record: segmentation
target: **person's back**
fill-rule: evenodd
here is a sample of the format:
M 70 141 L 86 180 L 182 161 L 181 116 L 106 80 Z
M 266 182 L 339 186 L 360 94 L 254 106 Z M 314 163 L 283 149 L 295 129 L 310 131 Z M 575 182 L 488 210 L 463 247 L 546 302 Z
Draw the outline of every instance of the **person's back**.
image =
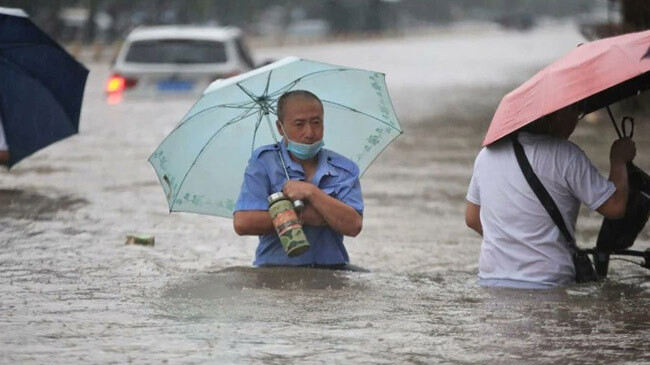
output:
M 481 206 L 480 218 L 483 225 L 483 241 L 479 263 L 479 277 L 485 285 L 502 284 L 509 286 L 543 287 L 572 282 L 575 276 L 570 247 L 528 184 L 517 162 L 511 140 L 505 139 L 481 150 L 476 160 L 473 178 L 467 198 L 471 202 Z M 593 211 L 601 206 L 615 191 L 614 185 L 599 174 L 579 147 L 566 140 L 549 136 L 520 133 L 519 140 L 533 169 L 558 206 L 569 230 L 573 236 L 581 200 Z

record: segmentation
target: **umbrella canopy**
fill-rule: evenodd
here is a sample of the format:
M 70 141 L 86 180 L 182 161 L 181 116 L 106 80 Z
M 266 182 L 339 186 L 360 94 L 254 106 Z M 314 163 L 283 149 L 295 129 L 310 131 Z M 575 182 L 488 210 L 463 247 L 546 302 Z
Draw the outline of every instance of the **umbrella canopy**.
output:
M 203 95 L 176 127 L 159 146 L 149 159 L 157 174 L 166 194 L 170 211 L 180 211 L 232 217 L 234 205 L 240 190 L 247 162 L 255 148 L 275 142 L 276 102 L 284 92 L 301 89 L 310 91 L 322 100 L 324 108 L 324 146 L 353 160 L 363 172 L 387 145 L 403 132 L 391 103 L 383 74 L 289 57 L 256 70 L 229 79 L 216 81 L 207 88 Z
M 21 10 L 15 9 L 0 8 L 0 120 L 3 127 L 10 154 L 9 167 L 40 149 L 48 145 L 73 134 L 77 133 L 82 99 L 88 70 L 73 58 L 53 40 L 40 30 Z
M 560 59 L 546 67 L 516 89 L 506 95 L 502 100 L 495 113 L 483 143 L 484 147 L 518 129 L 546 115 L 578 102 L 582 112 L 588 113 L 635 94 L 650 87 L 650 57 L 649 53 L 650 43 L 650 31 L 643 31 L 599 40 L 581 45 Z

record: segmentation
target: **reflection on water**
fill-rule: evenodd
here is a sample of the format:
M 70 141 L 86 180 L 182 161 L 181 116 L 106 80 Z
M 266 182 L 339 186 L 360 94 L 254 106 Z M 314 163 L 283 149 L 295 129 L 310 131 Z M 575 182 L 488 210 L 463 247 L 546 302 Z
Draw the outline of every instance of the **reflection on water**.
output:
M 217 299 L 230 296 L 234 292 L 250 290 L 274 290 L 297 291 L 326 290 L 333 290 L 350 289 L 351 284 L 344 272 L 332 270 L 282 267 L 270 268 L 232 267 L 196 277 L 192 277 L 190 281 L 176 287 L 168 289 L 163 296 L 172 297 L 187 297 L 207 299 Z
M 421 78 L 422 87 L 445 104 L 436 115 L 403 120 L 406 133 L 386 150 L 361 180 L 366 204 L 363 234 L 345 242 L 353 263 L 373 271 L 369 273 L 287 268 L 249 268 L 257 240 L 235 236 L 230 220 L 187 214 L 168 214 L 165 197 L 146 158 L 190 107 L 192 101 L 130 102 L 107 106 L 102 99 L 102 86 L 108 71 L 107 65 L 93 65 L 81 123 L 82 133 L 32 156 L 9 173 L 0 174 L 0 363 L 164 363 L 485 363 L 650 362 L 650 271 L 626 262 L 612 260 L 608 281 L 546 291 L 484 289 L 475 285 L 480 238 L 464 226 L 464 199 L 474 160 L 495 106 L 511 85 L 440 89 Z M 584 149 L 604 174 L 608 169 L 608 151 L 615 135 L 604 115 L 597 114 L 580 123 L 572 139 Z M 637 165 L 650 170 L 648 117 L 636 116 Z M 576 235 L 581 246 L 595 242 L 601 219 L 595 214 L 582 210 Z M 124 246 L 124 236 L 136 232 L 156 235 L 155 247 Z M 650 248 L 650 228 L 641 233 L 634 249 Z M 450 72 L 458 76 L 475 71 L 460 60 Z M 544 39 L 565 39 L 555 28 L 544 32 Z M 444 38 L 445 49 L 453 50 L 455 41 L 452 34 Z M 395 99 L 413 99 L 422 104 L 429 103 L 403 93 Z M 493 53 L 472 49 L 472 53 L 488 57 Z M 390 76 L 392 59 L 383 66 Z M 341 64 L 353 64 L 341 53 Z M 542 30 L 531 32 L 534 41 Z M 500 33 L 492 42 L 508 36 Z
M 350 362 L 482 362 L 491 360 L 505 362 L 534 362 L 551 360 L 574 361 L 592 358 L 597 362 L 648 360 L 647 346 L 650 317 L 647 310 L 649 289 L 642 285 L 650 276 L 641 276 L 623 283 L 616 281 L 548 290 L 481 289 L 476 286 L 474 273 L 462 272 L 395 274 L 391 273 L 347 273 L 318 270 L 233 268 L 209 274 L 204 274 L 170 285 L 156 302 L 159 316 L 181 325 L 187 335 L 214 342 L 213 348 L 227 349 L 232 361 L 294 362 Z
M 34 192 L 12 189 L 0 189 L 0 206 L 3 207 L 2 218 L 25 219 L 39 220 L 42 219 L 50 219 L 53 214 L 59 211 L 75 210 L 88 203 L 85 199 L 73 197 L 68 195 L 58 196 L 48 196 Z

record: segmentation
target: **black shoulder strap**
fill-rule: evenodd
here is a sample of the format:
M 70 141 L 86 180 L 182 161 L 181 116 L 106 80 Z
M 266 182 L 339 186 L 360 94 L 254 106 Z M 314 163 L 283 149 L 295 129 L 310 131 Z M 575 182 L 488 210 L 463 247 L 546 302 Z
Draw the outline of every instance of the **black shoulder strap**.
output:
M 575 241 L 567 228 L 564 220 L 553 199 L 543 185 L 533 170 L 525 154 L 523 147 L 518 140 L 516 134 L 511 136 L 511 137 L 516 157 L 520 167 L 528 183 L 537 197 L 544 207 L 567 241 L 575 249 Z

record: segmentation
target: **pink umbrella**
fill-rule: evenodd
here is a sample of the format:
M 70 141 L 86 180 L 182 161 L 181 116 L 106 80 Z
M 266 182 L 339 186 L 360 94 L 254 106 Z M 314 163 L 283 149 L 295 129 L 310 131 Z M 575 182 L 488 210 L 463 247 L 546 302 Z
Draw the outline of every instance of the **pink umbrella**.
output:
M 502 100 L 495 113 L 483 143 L 486 146 L 544 116 L 578 102 L 582 112 L 589 113 L 650 88 L 650 31 L 643 31 L 599 40 L 581 45 L 563 57 L 543 69 L 526 82 L 506 95 Z

